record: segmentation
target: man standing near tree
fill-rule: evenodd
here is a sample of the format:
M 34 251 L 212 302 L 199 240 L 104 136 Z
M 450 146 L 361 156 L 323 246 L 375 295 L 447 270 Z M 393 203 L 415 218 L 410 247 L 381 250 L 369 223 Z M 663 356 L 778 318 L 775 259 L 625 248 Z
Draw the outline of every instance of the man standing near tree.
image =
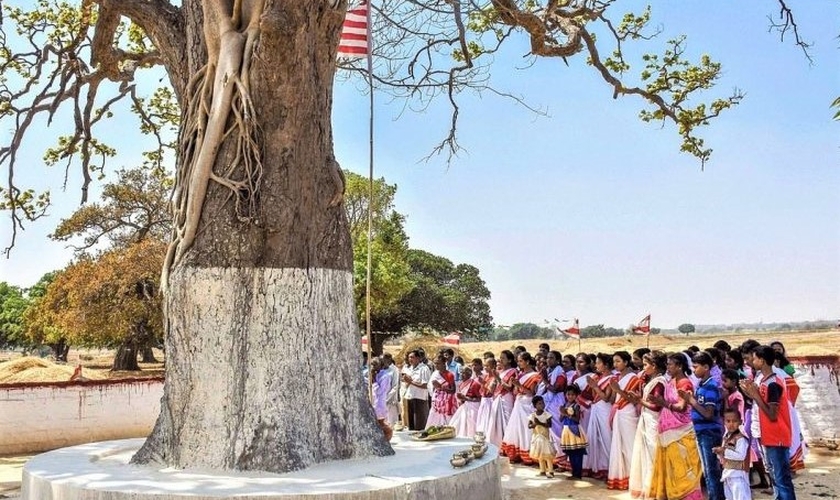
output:
M 754 381 L 744 380 L 740 383 L 742 389 L 747 396 L 753 399 L 759 422 L 760 434 L 760 443 L 764 452 L 766 465 L 774 482 L 775 498 L 779 500 L 796 500 L 789 460 L 789 450 L 792 440 L 792 428 L 784 381 L 774 373 L 773 366 L 776 354 L 771 346 L 758 346 L 752 350 L 752 364 L 756 373 Z
M 446 348 L 442 350 L 442 354 L 446 362 L 447 370 L 455 375 L 455 379 L 456 383 L 460 382 L 461 371 L 462 365 L 454 360 L 454 350 L 451 348 Z
M 409 352 L 408 361 L 409 366 L 404 371 L 402 375 L 402 380 L 407 386 L 406 396 L 407 400 L 408 425 L 410 430 L 424 430 L 429 412 L 429 405 L 427 385 L 430 379 L 431 373 L 427 365 L 421 362 L 421 355 L 417 350 Z
M 388 419 L 387 417 L 388 424 L 392 427 L 400 420 L 399 402 L 400 382 L 400 374 L 395 364 L 393 357 L 390 353 L 383 353 L 382 360 L 386 370 L 389 374 L 391 378 L 391 388 L 387 396 Z

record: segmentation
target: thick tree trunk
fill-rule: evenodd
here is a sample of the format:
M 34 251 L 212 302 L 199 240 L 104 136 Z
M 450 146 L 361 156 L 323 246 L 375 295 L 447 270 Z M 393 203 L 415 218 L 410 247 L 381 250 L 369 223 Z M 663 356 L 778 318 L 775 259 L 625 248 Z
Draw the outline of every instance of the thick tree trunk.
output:
M 154 354 L 152 347 L 147 346 L 142 348 L 142 363 L 156 363 L 158 362 Z
M 111 371 L 140 371 L 137 359 L 138 354 L 136 346 L 131 342 L 120 345 L 115 356 Z
M 342 186 L 336 184 L 331 127 L 332 84 L 335 68 L 335 48 L 342 17 L 324 1 L 308 2 L 270 2 L 260 19 L 260 36 L 250 73 L 251 90 L 262 140 L 263 175 L 260 192 L 256 193 L 257 212 L 250 222 L 240 221 L 234 212 L 229 189 L 211 181 L 193 246 L 171 271 L 167 293 L 166 378 L 162 410 L 152 434 L 133 460 L 138 463 L 157 462 L 173 466 L 286 472 L 330 460 L 393 454 L 376 423 L 358 367 L 359 340 L 353 301 L 351 243 L 342 205 L 333 201 Z M 223 143 L 213 172 L 225 172 L 234 157 L 230 141 Z
M 55 343 L 48 345 L 53 351 L 53 355 L 55 360 L 61 362 L 67 362 L 70 346 L 63 337 Z

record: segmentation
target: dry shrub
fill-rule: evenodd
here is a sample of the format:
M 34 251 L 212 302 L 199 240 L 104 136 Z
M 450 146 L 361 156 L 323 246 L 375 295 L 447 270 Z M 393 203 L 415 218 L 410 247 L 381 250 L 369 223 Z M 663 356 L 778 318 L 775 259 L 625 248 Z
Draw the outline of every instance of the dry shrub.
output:
M 628 343 L 632 343 L 632 340 L 628 339 L 624 340 L 612 340 L 607 342 L 607 346 L 608 345 L 612 347 L 621 347 L 626 346 Z
M 58 365 L 39 358 L 25 357 L 0 364 L 0 383 L 5 384 L 23 383 L 68 381 L 76 368 L 68 365 Z M 100 379 L 107 378 L 100 373 L 90 370 L 83 370 L 82 375 L 88 379 Z
M 32 369 L 48 368 L 53 364 L 39 358 L 31 357 L 25 357 L 10 361 L 9 361 L 0 365 L 0 382 L 21 372 Z
M 395 362 L 401 365 L 408 353 L 414 350 L 422 348 L 429 359 L 433 359 L 440 350 L 447 348 L 452 348 L 456 356 L 462 356 L 465 360 L 465 362 L 469 362 L 469 360 L 462 350 L 456 345 L 445 344 L 440 337 L 427 335 L 425 336 L 420 336 L 405 340 L 402 345 L 402 349 L 397 353 L 393 354 Z
M 837 355 L 838 351 L 818 345 L 802 345 L 800 346 L 786 347 L 786 354 L 788 357 L 795 356 L 824 356 Z

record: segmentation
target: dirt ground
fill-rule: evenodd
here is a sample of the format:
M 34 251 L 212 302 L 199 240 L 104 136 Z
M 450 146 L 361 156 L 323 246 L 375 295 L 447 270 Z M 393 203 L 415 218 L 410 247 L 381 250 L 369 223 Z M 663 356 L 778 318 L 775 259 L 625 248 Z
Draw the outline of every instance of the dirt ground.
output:
M 613 492 L 605 489 L 604 483 L 591 480 L 572 480 L 561 474 L 559 478 L 548 479 L 537 476 L 537 469 L 532 467 L 512 466 L 503 461 L 502 470 L 502 483 L 505 500 L 630 500 L 629 494 Z M 800 500 L 825 499 L 840 499 L 840 454 L 812 453 L 808 456 L 806 470 L 798 474 L 794 479 L 797 496 Z M 0 457 L 0 499 L 18 500 L 20 496 L 20 485 L 22 466 L 30 456 L 20 457 Z M 763 494 L 757 490 L 753 490 L 753 498 L 757 500 L 765 499 L 770 500 L 771 496 Z
M 504 466 L 502 481 L 505 500 L 631 500 L 630 494 L 607 490 L 603 482 L 586 479 L 582 480 L 572 480 L 562 473 L 562 479 L 547 479 L 537 476 L 538 469 L 519 466 Z M 840 454 L 812 453 L 806 459 L 807 468 L 795 476 L 794 481 L 797 497 L 801 500 L 824 499 L 840 499 Z M 758 500 L 770 500 L 773 496 L 764 494 L 759 490 L 753 490 L 753 499 Z

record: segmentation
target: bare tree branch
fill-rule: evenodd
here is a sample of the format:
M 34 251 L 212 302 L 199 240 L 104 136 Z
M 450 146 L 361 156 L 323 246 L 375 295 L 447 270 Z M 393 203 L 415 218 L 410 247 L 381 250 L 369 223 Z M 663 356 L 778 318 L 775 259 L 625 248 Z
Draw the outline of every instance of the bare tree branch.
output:
M 789 8 L 784 0 L 777 0 L 780 8 L 778 16 L 780 21 L 774 21 L 772 17 L 768 16 L 770 23 L 770 30 L 780 33 L 781 40 L 784 41 L 785 35 L 789 32 L 793 34 L 795 45 L 799 47 L 802 51 L 809 64 L 813 65 L 813 59 L 810 53 L 810 49 L 813 44 L 806 42 L 801 38 L 797 24 L 794 18 L 793 11 Z

